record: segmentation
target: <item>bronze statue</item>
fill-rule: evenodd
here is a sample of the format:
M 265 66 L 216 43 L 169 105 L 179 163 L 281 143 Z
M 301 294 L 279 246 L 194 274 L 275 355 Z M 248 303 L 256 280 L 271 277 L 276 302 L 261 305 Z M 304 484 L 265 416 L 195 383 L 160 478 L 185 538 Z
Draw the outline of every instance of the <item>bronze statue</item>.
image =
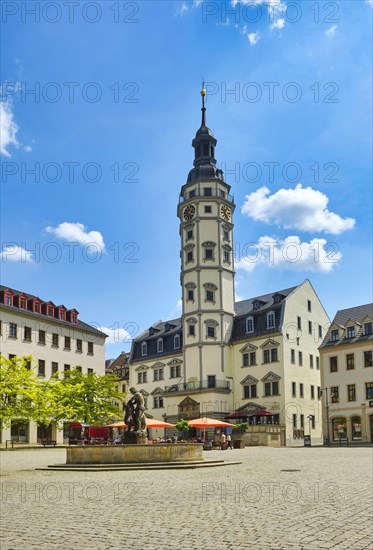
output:
M 131 399 L 127 402 L 126 407 L 126 413 L 125 411 L 124 421 L 127 425 L 127 432 L 131 432 L 132 427 L 134 433 L 145 436 L 147 435 L 146 428 L 145 412 L 145 408 L 144 399 L 141 393 L 131 386 L 130 391 L 132 395 Z

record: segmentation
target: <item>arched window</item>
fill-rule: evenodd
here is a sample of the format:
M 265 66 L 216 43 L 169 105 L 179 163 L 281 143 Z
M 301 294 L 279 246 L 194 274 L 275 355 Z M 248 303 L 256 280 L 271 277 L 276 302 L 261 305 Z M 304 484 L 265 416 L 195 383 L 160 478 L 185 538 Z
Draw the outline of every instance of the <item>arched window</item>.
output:
M 178 334 L 174 336 L 174 349 L 179 349 L 180 347 L 180 334 L 179 336 Z
M 141 355 L 143 356 L 147 355 L 147 343 L 145 342 L 144 341 L 141 345 Z
M 254 332 L 254 318 L 252 317 L 248 317 L 246 320 L 246 333 L 250 333 Z
M 269 312 L 267 315 L 267 329 L 274 328 L 275 326 L 275 316 L 274 312 Z
M 157 344 L 157 352 L 163 352 L 163 339 L 158 339 Z

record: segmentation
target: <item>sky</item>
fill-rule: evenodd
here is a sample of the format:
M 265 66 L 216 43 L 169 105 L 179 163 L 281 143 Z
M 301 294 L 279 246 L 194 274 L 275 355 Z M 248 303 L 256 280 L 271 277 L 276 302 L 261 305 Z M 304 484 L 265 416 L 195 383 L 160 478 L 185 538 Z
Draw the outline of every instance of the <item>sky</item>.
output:
M 2 174 L 1 189 L 2 218 L 0 260 L 2 284 L 78 310 L 81 319 L 108 333 L 107 357 L 115 357 L 123 350 L 130 350 L 131 339 L 157 321 L 181 316 L 179 221 L 176 212 L 180 191 L 194 162 L 191 142 L 201 122 L 201 80 L 205 80 L 207 121 L 217 140 L 216 158 L 235 197 L 234 232 L 237 301 L 296 285 L 309 278 L 331 319 L 337 310 L 372 302 L 372 109 L 372 0 L 317 1 L 239 0 L 224 2 L 198 1 L 2 2 L 1 147 Z

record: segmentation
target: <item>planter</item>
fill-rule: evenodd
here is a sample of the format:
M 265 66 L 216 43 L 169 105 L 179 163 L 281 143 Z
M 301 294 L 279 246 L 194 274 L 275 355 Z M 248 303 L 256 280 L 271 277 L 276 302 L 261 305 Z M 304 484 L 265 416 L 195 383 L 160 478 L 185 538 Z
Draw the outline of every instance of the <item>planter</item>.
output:
M 236 449 L 241 449 L 245 448 L 245 442 L 242 440 L 233 440 L 233 448 Z

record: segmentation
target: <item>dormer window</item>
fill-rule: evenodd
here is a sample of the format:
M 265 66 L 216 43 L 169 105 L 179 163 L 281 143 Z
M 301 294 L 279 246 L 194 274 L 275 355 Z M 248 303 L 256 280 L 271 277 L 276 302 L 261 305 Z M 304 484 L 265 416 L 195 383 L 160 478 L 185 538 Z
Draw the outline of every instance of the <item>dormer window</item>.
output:
M 47 311 L 47 315 L 53 317 L 53 308 L 52 306 L 48 306 Z
M 77 317 L 76 314 L 72 314 L 71 316 L 71 320 L 73 324 L 74 322 L 76 325 L 77 321 Z
M 158 352 L 163 352 L 163 339 L 158 339 L 157 344 L 157 352 L 160 353 Z
M 20 301 L 20 308 L 25 309 L 26 309 L 26 300 L 25 298 L 21 298 Z
M 59 315 L 59 319 L 64 321 L 65 319 L 65 311 L 61 310 L 60 309 Z
M 253 307 L 254 309 L 258 309 L 260 306 L 260 302 L 256 300 L 253 302 Z
M 355 327 L 353 326 L 351 326 L 347 328 L 347 338 L 354 338 L 355 336 Z
M 373 327 L 372 322 L 366 322 L 368 323 L 364 323 L 364 335 L 371 335 L 373 332 Z
M 12 294 L 9 293 L 5 293 L 5 304 L 8 305 L 12 305 Z
M 40 313 L 40 309 L 41 305 L 39 302 L 35 302 L 34 305 L 34 312 L 39 313 Z
M 274 312 L 269 312 L 267 315 L 267 329 L 270 329 L 275 327 L 275 316 Z
M 142 356 L 146 356 L 147 354 L 147 343 L 145 342 L 144 341 L 141 345 L 141 354 Z
M 179 349 L 180 347 L 180 335 L 175 335 L 174 338 L 174 349 Z
M 246 333 L 253 333 L 254 331 L 254 318 L 252 317 L 248 317 L 246 320 Z
M 336 329 L 331 331 L 331 341 L 334 342 L 339 341 L 339 331 Z

